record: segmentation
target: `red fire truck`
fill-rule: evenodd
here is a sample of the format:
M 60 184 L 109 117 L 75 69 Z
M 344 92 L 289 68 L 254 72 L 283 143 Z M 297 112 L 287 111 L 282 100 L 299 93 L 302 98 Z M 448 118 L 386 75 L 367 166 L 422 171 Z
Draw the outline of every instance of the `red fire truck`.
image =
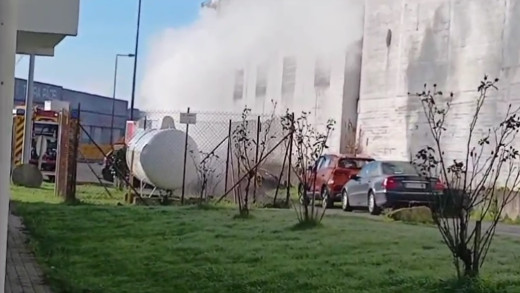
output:
M 55 177 L 59 135 L 60 135 L 59 118 L 59 112 L 55 111 L 47 111 L 37 107 L 34 108 L 32 128 L 32 142 L 30 164 L 38 166 L 44 176 L 51 181 L 54 181 Z M 18 106 L 13 111 L 13 127 L 12 150 L 12 167 L 16 166 L 22 163 L 23 147 L 25 120 L 25 106 Z

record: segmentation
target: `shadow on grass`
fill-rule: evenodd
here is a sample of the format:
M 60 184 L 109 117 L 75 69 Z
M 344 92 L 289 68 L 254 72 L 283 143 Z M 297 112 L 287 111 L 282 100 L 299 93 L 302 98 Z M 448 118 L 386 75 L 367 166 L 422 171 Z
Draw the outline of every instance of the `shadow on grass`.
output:
M 196 204 L 187 206 L 187 209 L 205 210 L 212 211 L 227 210 L 230 208 L 227 206 L 219 205 L 211 203 L 202 203 L 200 204 Z
M 300 231 L 314 229 L 319 228 L 323 226 L 321 222 L 317 220 L 311 219 L 312 220 L 301 221 L 296 224 L 290 228 L 290 230 L 295 231 Z
M 503 282 L 492 281 L 484 279 L 465 279 L 459 280 L 454 278 L 449 280 L 429 281 L 422 284 L 418 284 L 417 288 L 421 288 L 427 292 L 450 293 L 454 292 L 461 293 L 497 293 L 510 292 L 511 287 L 518 285 L 518 284 L 507 283 Z
M 252 219 L 255 217 L 249 213 L 238 213 L 240 214 L 235 214 L 233 217 L 233 219 L 238 220 L 245 220 Z

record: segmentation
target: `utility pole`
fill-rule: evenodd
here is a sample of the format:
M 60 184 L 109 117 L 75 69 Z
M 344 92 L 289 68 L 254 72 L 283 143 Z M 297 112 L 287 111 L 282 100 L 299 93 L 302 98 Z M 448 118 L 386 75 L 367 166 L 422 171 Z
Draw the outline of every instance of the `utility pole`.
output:
M 130 116 L 130 120 L 133 121 L 134 119 L 135 96 L 136 84 L 137 63 L 138 59 L 139 38 L 140 32 L 140 30 L 141 10 L 142 6 L 142 0 L 138 0 L 138 8 L 137 23 L 136 36 L 135 43 L 134 58 L 133 75 L 132 86 L 131 99 Z
M 31 158 L 32 146 L 32 140 L 33 110 L 34 88 L 33 90 L 34 82 L 35 56 L 35 55 L 31 53 L 29 61 L 29 72 L 26 87 L 25 113 L 24 135 L 23 138 L 23 151 L 22 160 L 23 164 L 29 164 Z
M 9 209 L 10 187 L 11 149 L 12 125 L 12 114 L 14 95 L 14 80 L 16 49 L 17 17 L 17 12 L 18 0 L 0 0 L 0 101 L 0 205 L 0 289 L 2 293 L 5 286 L 7 244 L 8 222 Z

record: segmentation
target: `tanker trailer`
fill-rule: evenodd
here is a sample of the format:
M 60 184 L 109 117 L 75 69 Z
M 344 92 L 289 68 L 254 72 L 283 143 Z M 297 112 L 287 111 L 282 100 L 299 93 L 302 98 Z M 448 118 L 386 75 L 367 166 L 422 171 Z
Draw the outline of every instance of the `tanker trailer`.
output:
M 135 177 L 144 182 L 161 189 L 173 191 L 182 187 L 184 156 L 186 133 L 182 131 L 174 129 L 147 129 L 149 130 L 138 129 L 135 134 L 128 144 L 126 157 L 127 164 Z M 194 140 L 188 136 L 186 163 L 186 187 L 198 184 L 197 167 L 201 159 L 198 148 Z

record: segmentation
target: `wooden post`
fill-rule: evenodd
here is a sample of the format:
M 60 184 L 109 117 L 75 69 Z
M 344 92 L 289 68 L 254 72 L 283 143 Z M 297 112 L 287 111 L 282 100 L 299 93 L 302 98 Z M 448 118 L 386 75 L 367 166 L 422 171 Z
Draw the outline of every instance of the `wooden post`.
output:
M 69 137 L 71 133 L 70 128 L 71 115 L 69 111 L 63 110 L 60 115 L 59 120 L 59 134 L 57 155 L 56 170 L 55 195 L 59 197 L 65 198 L 68 182 L 67 183 L 68 176 L 69 166 L 68 168 L 69 163 L 68 159 L 70 150 L 69 141 Z
M 77 158 L 80 136 L 80 105 L 78 105 L 77 116 L 67 111 L 62 111 L 62 117 L 60 117 L 60 128 L 59 144 L 57 158 L 56 190 L 56 194 L 61 197 L 67 202 L 76 202 L 76 186 L 77 164 Z
M 81 106 L 82 105 L 78 104 L 77 115 L 76 119 L 71 119 L 71 134 L 69 138 L 69 144 L 70 148 L 69 157 L 68 187 L 65 196 L 65 201 L 71 203 L 76 202 L 76 194 L 77 172 L 77 162 L 78 154 L 79 142 L 81 135 L 80 122 L 81 124 Z

